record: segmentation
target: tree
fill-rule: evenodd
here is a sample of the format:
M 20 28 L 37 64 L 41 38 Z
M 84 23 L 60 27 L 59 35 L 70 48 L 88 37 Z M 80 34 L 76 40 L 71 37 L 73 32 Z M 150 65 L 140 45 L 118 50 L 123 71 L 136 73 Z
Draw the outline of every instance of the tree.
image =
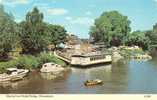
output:
M 42 13 L 40 13 L 38 9 L 35 7 L 32 12 L 29 12 L 27 13 L 25 21 L 24 21 L 20 23 L 21 31 L 19 35 L 20 37 L 20 42 L 23 52 L 24 53 L 28 53 L 33 54 L 38 53 L 46 49 L 46 48 L 48 44 L 48 39 L 46 31 L 45 33 L 46 23 L 43 22 L 43 17 L 44 17 Z
M 125 41 L 128 46 L 131 46 L 136 45 L 141 47 L 146 50 L 146 48 L 147 50 L 150 43 L 150 39 L 146 36 L 146 32 L 139 31 L 135 31 L 129 34 L 128 35 L 127 40 Z
M 157 25 L 156 23 L 153 27 L 153 30 L 150 30 L 146 32 L 146 35 L 150 40 L 151 41 L 149 45 L 149 49 L 151 50 L 155 50 L 156 53 L 157 47 Z
M 157 24 L 153 26 L 153 30 L 151 31 L 147 31 L 146 36 L 148 36 L 149 37 L 151 41 L 151 45 L 157 45 Z
M 58 44 L 63 43 L 65 42 L 67 34 L 66 35 L 66 31 L 65 28 L 59 25 L 55 25 L 49 24 L 47 27 L 47 31 L 50 43 L 51 44 L 52 44 L 56 47 Z
M 127 16 L 125 16 L 121 15 L 118 11 L 112 11 L 108 12 L 104 12 L 100 17 L 95 20 L 95 22 L 94 26 L 91 27 L 89 35 L 94 38 L 95 42 L 103 42 L 107 45 L 110 45 L 117 46 L 123 43 L 124 43 L 124 41 L 127 35 L 131 30 L 130 25 L 131 22 L 128 20 Z
M 8 53 L 14 48 L 16 44 L 18 39 L 17 33 L 18 27 L 17 29 L 17 24 L 16 24 L 12 15 L 13 14 L 9 14 L 4 11 L 4 9 L 3 5 L 0 5 L 0 57 L 1 59 L 5 59 L 8 58 Z

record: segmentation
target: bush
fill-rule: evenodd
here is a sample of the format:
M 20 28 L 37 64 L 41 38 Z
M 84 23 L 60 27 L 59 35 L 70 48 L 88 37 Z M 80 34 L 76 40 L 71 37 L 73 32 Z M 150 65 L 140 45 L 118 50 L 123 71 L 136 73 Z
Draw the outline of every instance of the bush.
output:
M 15 67 L 20 68 L 28 68 L 29 69 L 34 68 L 38 68 L 39 64 L 39 63 L 35 56 L 28 55 L 27 57 L 27 55 L 23 55 L 23 56 L 17 58 L 16 63 L 17 61 L 17 66 Z
M 55 62 L 53 63 L 59 64 L 63 66 L 65 65 L 65 62 L 57 58 L 52 54 L 50 56 L 50 53 L 40 53 L 37 57 L 39 64 L 39 66 L 42 66 L 42 64 L 50 62 Z
M 6 68 L 14 67 L 21 68 L 31 69 L 40 68 L 44 63 L 53 62 L 57 64 L 59 64 L 63 66 L 65 65 L 65 62 L 55 57 L 53 54 L 51 55 L 48 53 L 40 53 L 39 55 L 35 57 L 36 56 L 28 55 L 23 55 L 19 57 L 17 57 L 17 59 L 12 60 L 5 62 L 0 62 L 0 73 L 5 71 Z
M 4 62 L 0 62 L 0 73 L 5 71 L 6 68 L 15 67 L 18 65 L 17 61 L 15 60 L 10 60 L 12 61 Z

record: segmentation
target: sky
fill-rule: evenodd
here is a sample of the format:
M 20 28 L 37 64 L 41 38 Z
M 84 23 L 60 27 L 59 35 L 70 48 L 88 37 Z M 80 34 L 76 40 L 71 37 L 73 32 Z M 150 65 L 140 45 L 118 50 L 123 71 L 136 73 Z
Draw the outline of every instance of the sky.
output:
M 15 17 L 15 21 L 19 22 L 23 20 L 25 20 L 25 16 L 27 12 L 32 10 L 35 6 L 39 8 L 39 9 L 44 15 L 44 21 L 47 22 L 54 24 L 58 24 L 64 26 L 68 32 L 76 35 L 80 37 L 81 38 L 88 38 L 89 36 L 89 32 L 90 26 L 94 25 L 94 20 L 100 16 L 103 12 L 108 11 L 115 10 L 119 11 L 122 15 L 128 16 L 128 19 L 131 20 L 131 25 L 132 31 L 139 30 L 147 30 L 152 29 L 153 25 L 157 22 L 157 0 L 0 0 L 0 3 L 4 5 L 5 9 L 7 12 L 11 12 L 14 16 Z

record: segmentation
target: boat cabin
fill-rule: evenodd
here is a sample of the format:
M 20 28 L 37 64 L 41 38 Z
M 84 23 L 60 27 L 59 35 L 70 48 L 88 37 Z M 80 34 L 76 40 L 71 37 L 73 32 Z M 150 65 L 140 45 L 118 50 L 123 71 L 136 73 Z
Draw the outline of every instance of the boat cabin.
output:
M 47 63 L 42 66 L 43 68 L 54 67 L 58 67 L 60 65 L 53 63 Z
M 71 59 L 71 63 L 72 65 L 76 65 L 85 66 L 94 64 L 105 63 L 112 62 L 112 58 L 110 54 L 106 54 L 102 53 L 104 54 L 98 53 L 89 53 L 91 54 L 77 55 L 72 55 Z
M 17 68 L 8 68 L 7 70 L 6 68 L 6 73 L 9 75 L 13 73 L 13 72 L 17 72 Z
M 24 73 L 25 71 L 26 70 L 22 70 L 15 68 L 9 68 L 5 70 L 8 72 L 5 72 L 9 75 L 14 74 L 12 75 L 17 74 Z
M 62 69 L 61 65 L 60 65 L 53 63 L 45 63 L 40 70 L 42 72 L 52 72 L 56 70 L 57 69 Z

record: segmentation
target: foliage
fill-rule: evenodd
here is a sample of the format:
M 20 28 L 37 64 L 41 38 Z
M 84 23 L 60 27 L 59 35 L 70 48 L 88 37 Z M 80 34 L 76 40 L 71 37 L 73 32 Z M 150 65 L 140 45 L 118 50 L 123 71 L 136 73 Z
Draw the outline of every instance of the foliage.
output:
M 18 68 L 22 68 L 31 69 L 40 68 L 44 63 L 53 62 L 60 65 L 65 66 L 65 62 L 57 58 L 52 54 L 50 56 L 50 53 L 41 53 L 37 56 L 27 55 L 22 55 L 20 56 L 16 59 L 11 60 L 6 62 L 0 62 L 0 72 L 4 72 L 6 68 L 16 67 Z
M 141 54 L 145 54 L 145 52 L 141 49 L 143 48 L 139 49 L 132 49 L 134 50 L 126 49 L 121 49 L 120 52 L 121 55 L 126 58 L 130 58 L 131 56 L 135 56 Z
M 36 57 L 29 55 L 24 55 L 19 57 L 18 57 L 16 61 L 17 63 L 16 67 L 19 68 L 25 68 L 29 69 L 34 68 L 38 68 L 39 64 L 38 59 L 37 61 Z
M 18 29 L 16 24 L 13 19 L 14 19 L 12 15 L 5 12 L 3 7 L 4 6 L 0 5 L 0 57 L 2 60 L 8 58 L 8 52 L 10 52 L 15 46 L 16 44 L 17 46 L 17 42 L 18 38 L 17 33 Z
M 123 43 L 123 39 L 124 41 L 127 35 L 131 30 L 130 25 L 131 22 L 128 20 L 127 16 L 125 16 L 121 15 L 118 11 L 111 11 L 109 12 L 104 12 L 100 17 L 95 20 L 95 23 L 93 27 L 92 25 L 90 32 L 90 36 L 94 38 L 95 42 L 103 42 L 108 45 L 109 45 L 113 46 L 111 45 L 117 46 Z
M 59 25 L 54 25 L 51 24 L 47 25 L 47 31 L 50 43 L 55 45 L 55 48 L 58 44 L 63 43 L 64 43 L 67 35 L 66 32 L 65 28 Z
M 36 8 L 34 8 L 32 12 L 28 12 L 26 16 L 26 20 L 20 23 L 21 31 L 19 37 L 20 35 L 20 40 L 21 46 L 23 50 L 23 53 L 35 54 L 40 52 L 46 49 L 46 48 L 48 44 L 48 37 L 46 33 L 45 32 L 46 25 L 45 24 L 43 21 L 43 14 L 39 12 L 40 11 Z
M 40 53 L 37 57 L 39 64 L 40 62 L 39 66 L 43 66 L 41 65 L 48 62 L 53 62 L 57 64 L 63 65 L 64 66 L 65 65 L 64 61 L 61 60 L 57 58 L 52 54 L 48 53 Z
M 150 30 L 146 32 L 146 36 L 150 39 L 150 42 L 151 40 L 149 48 L 152 49 L 156 49 L 157 51 L 157 24 L 153 26 L 153 30 Z
M 20 23 L 21 30 L 20 35 L 19 34 L 21 41 L 20 39 L 21 46 L 23 50 L 23 53 L 27 54 L 37 54 L 47 49 L 48 45 L 52 45 L 52 44 L 56 46 L 57 45 L 64 42 L 66 37 L 66 32 L 65 28 L 59 25 L 48 24 L 48 23 L 43 22 L 43 17 L 44 17 L 42 13 L 41 14 L 37 8 L 34 8 L 32 12 L 28 12 L 26 16 L 26 20 Z
M 10 61 L 4 62 L 0 62 L 0 73 L 4 72 L 6 68 L 16 67 L 18 64 L 16 60 L 12 60 Z
M 133 32 L 129 34 L 128 33 L 127 40 L 124 42 L 129 46 L 131 46 L 135 45 L 141 47 L 146 50 L 146 48 L 147 50 L 150 43 L 150 39 L 147 37 L 145 32 L 138 31 L 134 31 L 136 32 Z

